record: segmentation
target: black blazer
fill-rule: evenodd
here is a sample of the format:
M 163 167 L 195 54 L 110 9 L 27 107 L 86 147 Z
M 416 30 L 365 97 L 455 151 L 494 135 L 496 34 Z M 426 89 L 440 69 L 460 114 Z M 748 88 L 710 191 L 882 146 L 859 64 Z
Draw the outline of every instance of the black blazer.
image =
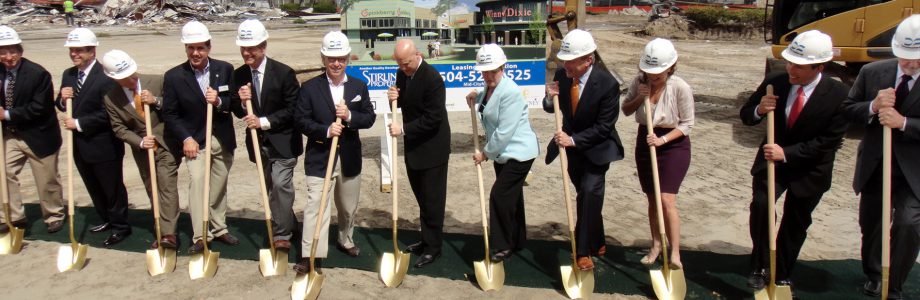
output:
M 775 125 L 774 132 L 775 143 L 782 147 L 786 161 L 776 162 L 776 179 L 788 185 L 789 192 L 798 197 L 807 197 L 824 194 L 831 186 L 835 156 L 842 143 L 842 139 L 848 127 L 848 122 L 843 112 L 843 103 L 848 89 L 844 84 L 824 74 L 809 98 L 792 128 L 787 128 L 787 116 L 785 111 L 791 87 L 788 74 L 784 72 L 769 74 L 740 110 L 740 118 L 745 125 L 752 126 L 766 121 L 766 115 L 756 119 L 754 115 L 762 97 L 766 94 L 766 86 L 771 83 L 774 87 L 774 94 L 778 96 L 775 113 Z M 762 147 L 766 142 L 765 136 L 761 143 L 751 169 L 751 175 L 766 178 L 767 166 Z
M 0 98 L 2 98 L 2 105 L 9 111 L 10 119 L 2 121 L 3 126 L 21 137 L 35 155 L 42 158 L 55 153 L 60 149 L 62 142 L 60 127 L 54 107 L 53 83 L 50 74 L 41 66 L 22 57 L 15 82 L 13 106 L 12 110 L 6 107 L 5 91 L 6 67 L 0 64 Z
M 178 144 L 170 146 L 177 157 L 182 157 L 183 141 L 191 136 L 199 145 L 200 149 L 205 148 L 205 127 L 207 103 L 195 77 L 194 72 L 189 62 L 187 61 L 167 71 L 164 76 L 163 93 L 163 117 L 167 131 L 171 132 Z M 212 127 L 213 133 L 219 140 L 223 148 L 232 153 L 236 146 L 235 134 L 230 113 L 231 97 L 231 88 L 233 67 L 229 63 L 211 58 L 209 58 L 210 68 L 210 87 L 218 91 L 221 102 L 219 106 L 214 108 Z
M 877 167 L 881 169 L 882 151 L 882 127 L 876 115 L 869 116 L 870 102 L 876 97 L 879 90 L 889 88 L 895 88 L 897 68 L 897 59 L 889 59 L 868 64 L 862 68 L 844 103 L 847 117 L 854 122 L 854 126 L 865 126 L 866 132 L 859 146 L 858 156 L 853 185 L 854 190 L 858 193 L 862 191 Z M 898 165 L 916 197 L 920 197 L 920 160 L 915 158 L 920 151 L 920 85 L 917 84 L 918 80 L 911 89 L 905 101 L 901 106 L 899 113 L 907 118 L 907 125 L 904 131 L 897 129 L 892 129 L 892 150 Z
M 396 78 L 396 87 L 400 90 L 397 105 L 401 107 L 405 147 L 404 151 L 407 168 L 418 169 L 425 169 L 447 164 L 451 152 L 450 143 L 450 129 L 446 109 L 445 86 L 442 78 L 435 68 L 422 60 L 407 89 L 407 76 L 401 71 L 397 71 Z
M 336 120 L 335 107 L 329 87 L 327 75 L 323 73 L 303 83 L 300 90 L 295 110 L 295 123 L 299 132 L 309 137 L 306 148 L 305 171 L 307 176 L 323 177 L 325 174 L 332 139 L 326 137 L 328 127 Z M 341 168 L 343 176 L 352 177 L 361 173 L 362 164 L 361 149 L 361 143 L 358 130 L 369 128 L 374 124 L 376 117 L 366 84 L 357 78 L 348 76 L 344 89 L 344 100 L 351 113 L 351 122 L 342 121 L 345 128 L 339 139 L 338 155 L 342 164 Z
M 252 110 L 257 117 L 266 117 L 271 125 L 270 129 L 266 131 L 257 128 L 257 133 L 261 145 L 274 149 L 284 159 L 296 158 L 303 153 L 303 146 L 302 135 L 294 130 L 293 113 L 299 87 L 294 71 L 288 66 L 270 58 L 266 58 L 265 74 L 263 74 L 260 93 L 261 97 L 257 99 L 253 88 Z M 242 106 L 238 93 L 240 88 L 252 82 L 252 72 L 250 66 L 244 65 L 235 70 L 233 74 L 233 85 L 231 89 L 231 107 L 235 115 L 240 118 L 247 116 L 247 111 Z M 251 161 L 255 162 L 255 155 L 251 141 L 251 133 L 250 129 L 245 129 L 246 135 L 245 144 Z
M 620 93 L 618 81 L 606 70 L 595 64 L 589 76 L 582 94 L 579 98 L 579 103 L 574 116 L 570 105 L 571 99 L 570 90 L 574 81 L 570 78 L 566 77 L 564 68 L 556 71 L 553 81 L 558 81 L 560 110 L 563 116 L 563 131 L 572 137 L 575 142 L 575 147 L 566 147 L 567 155 L 582 155 L 593 164 L 601 166 L 624 158 L 624 150 L 615 126 L 619 113 L 619 99 Z M 551 163 L 559 154 L 558 147 L 551 138 L 547 148 L 546 164 Z M 552 99 L 544 99 L 544 110 L 549 113 L 554 113 Z
M 122 159 L 125 151 L 123 144 L 115 135 L 109 121 L 109 117 L 104 108 L 104 97 L 107 92 L 117 86 L 116 82 L 104 74 L 101 63 L 96 62 L 90 70 L 78 95 L 74 96 L 73 103 L 74 108 L 73 118 L 78 120 L 82 132 L 74 130 L 73 135 L 75 151 L 79 154 L 79 158 L 88 163 L 97 163 Z M 74 66 L 63 71 L 61 87 L 75 87 L 79 70 Z M 66 112 L 64 99 L 58 94 L 55 103 L 62 112 Z

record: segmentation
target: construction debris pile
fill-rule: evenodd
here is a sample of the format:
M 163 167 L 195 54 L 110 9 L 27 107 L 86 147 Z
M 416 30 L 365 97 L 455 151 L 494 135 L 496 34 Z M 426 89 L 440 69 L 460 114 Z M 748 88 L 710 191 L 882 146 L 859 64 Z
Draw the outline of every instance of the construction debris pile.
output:
M 278 8 L 269 8 L 264 2 L 252 1 L 245 6 L 239 6 L 231 3 L 221 4 L 216 1 L 208 0 L 197 1 L 165 0 L 98 0 L 96 1 L 75 1 L 76 5 L 74 15 L 77 23 L 84 25 L 94 24 L 103 25 L 129 25 L 182 22 L 191 19 L 203 21 L 226 22 L 235 22 L 241 19 L 253 19 L 268 20 L 286 17 L 287 13 Z M 0 24 L 5 25 L 36 24 L 66 24 L 65 17 L 60 1 L 53 2 L 45 0 L 32 0 L 28 1 L 4 1 L 4 5 L 0 6 Z M 12 2 L 16 4 L 10 5 L 5 5 Z

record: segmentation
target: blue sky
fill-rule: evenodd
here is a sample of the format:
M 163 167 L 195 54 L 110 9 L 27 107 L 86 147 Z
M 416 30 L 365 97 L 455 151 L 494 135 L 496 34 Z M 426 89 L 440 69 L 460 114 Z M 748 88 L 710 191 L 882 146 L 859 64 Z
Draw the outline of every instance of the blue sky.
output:
M 452 8 L 452 11 L 479 11 L 475 4 L 481 1 L 477 0 L 458 0 L 456 7 Z M 439 0 L 415 0 L 416 6 L 423 7 L 435 7 Z

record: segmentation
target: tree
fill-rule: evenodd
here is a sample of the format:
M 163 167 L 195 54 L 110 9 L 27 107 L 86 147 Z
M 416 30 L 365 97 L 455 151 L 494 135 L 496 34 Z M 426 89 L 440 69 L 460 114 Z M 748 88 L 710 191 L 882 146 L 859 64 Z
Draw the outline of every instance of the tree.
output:
M 438 1 L 437 5 L 432 8 L 431 10 L 434 15 L 439 16 L 443 14 L 451 9 L 457 5 L 458 0 L 438 0 Z
M 546 19 L 542 11 L 543 10 L 538 10 L 533 13 L 532 19 L 528 25 L 528 32 L 531 38 L 534 42 L 534 44 L 542 44 L 543 40 L 543 35 L 546 30 Z

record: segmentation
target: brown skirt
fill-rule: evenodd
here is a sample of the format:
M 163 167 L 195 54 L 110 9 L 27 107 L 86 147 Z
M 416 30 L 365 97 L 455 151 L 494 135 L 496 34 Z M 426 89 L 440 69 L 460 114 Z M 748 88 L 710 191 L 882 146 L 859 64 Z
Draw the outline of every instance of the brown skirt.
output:
M 691 152 L 691 145 L 689 137 L 683 136 L 656 148 L 657 161 L 659 172 L 660 188 L 662 193 L 677 194 L 683 180 L 687 173 L 690 164 Z M 646 141 L 647 130 L 645 125 L 640 125 L 638 131 L 636 140 L 635 159 L 637 166 L 637 171 L 639 179 L 643 192 L 650 195 L 654 195 L 654 189 L 649 148 Z M 674 129 L 670 128 L 653 128 L 654 131 L 657 136 L 662 136 Z

